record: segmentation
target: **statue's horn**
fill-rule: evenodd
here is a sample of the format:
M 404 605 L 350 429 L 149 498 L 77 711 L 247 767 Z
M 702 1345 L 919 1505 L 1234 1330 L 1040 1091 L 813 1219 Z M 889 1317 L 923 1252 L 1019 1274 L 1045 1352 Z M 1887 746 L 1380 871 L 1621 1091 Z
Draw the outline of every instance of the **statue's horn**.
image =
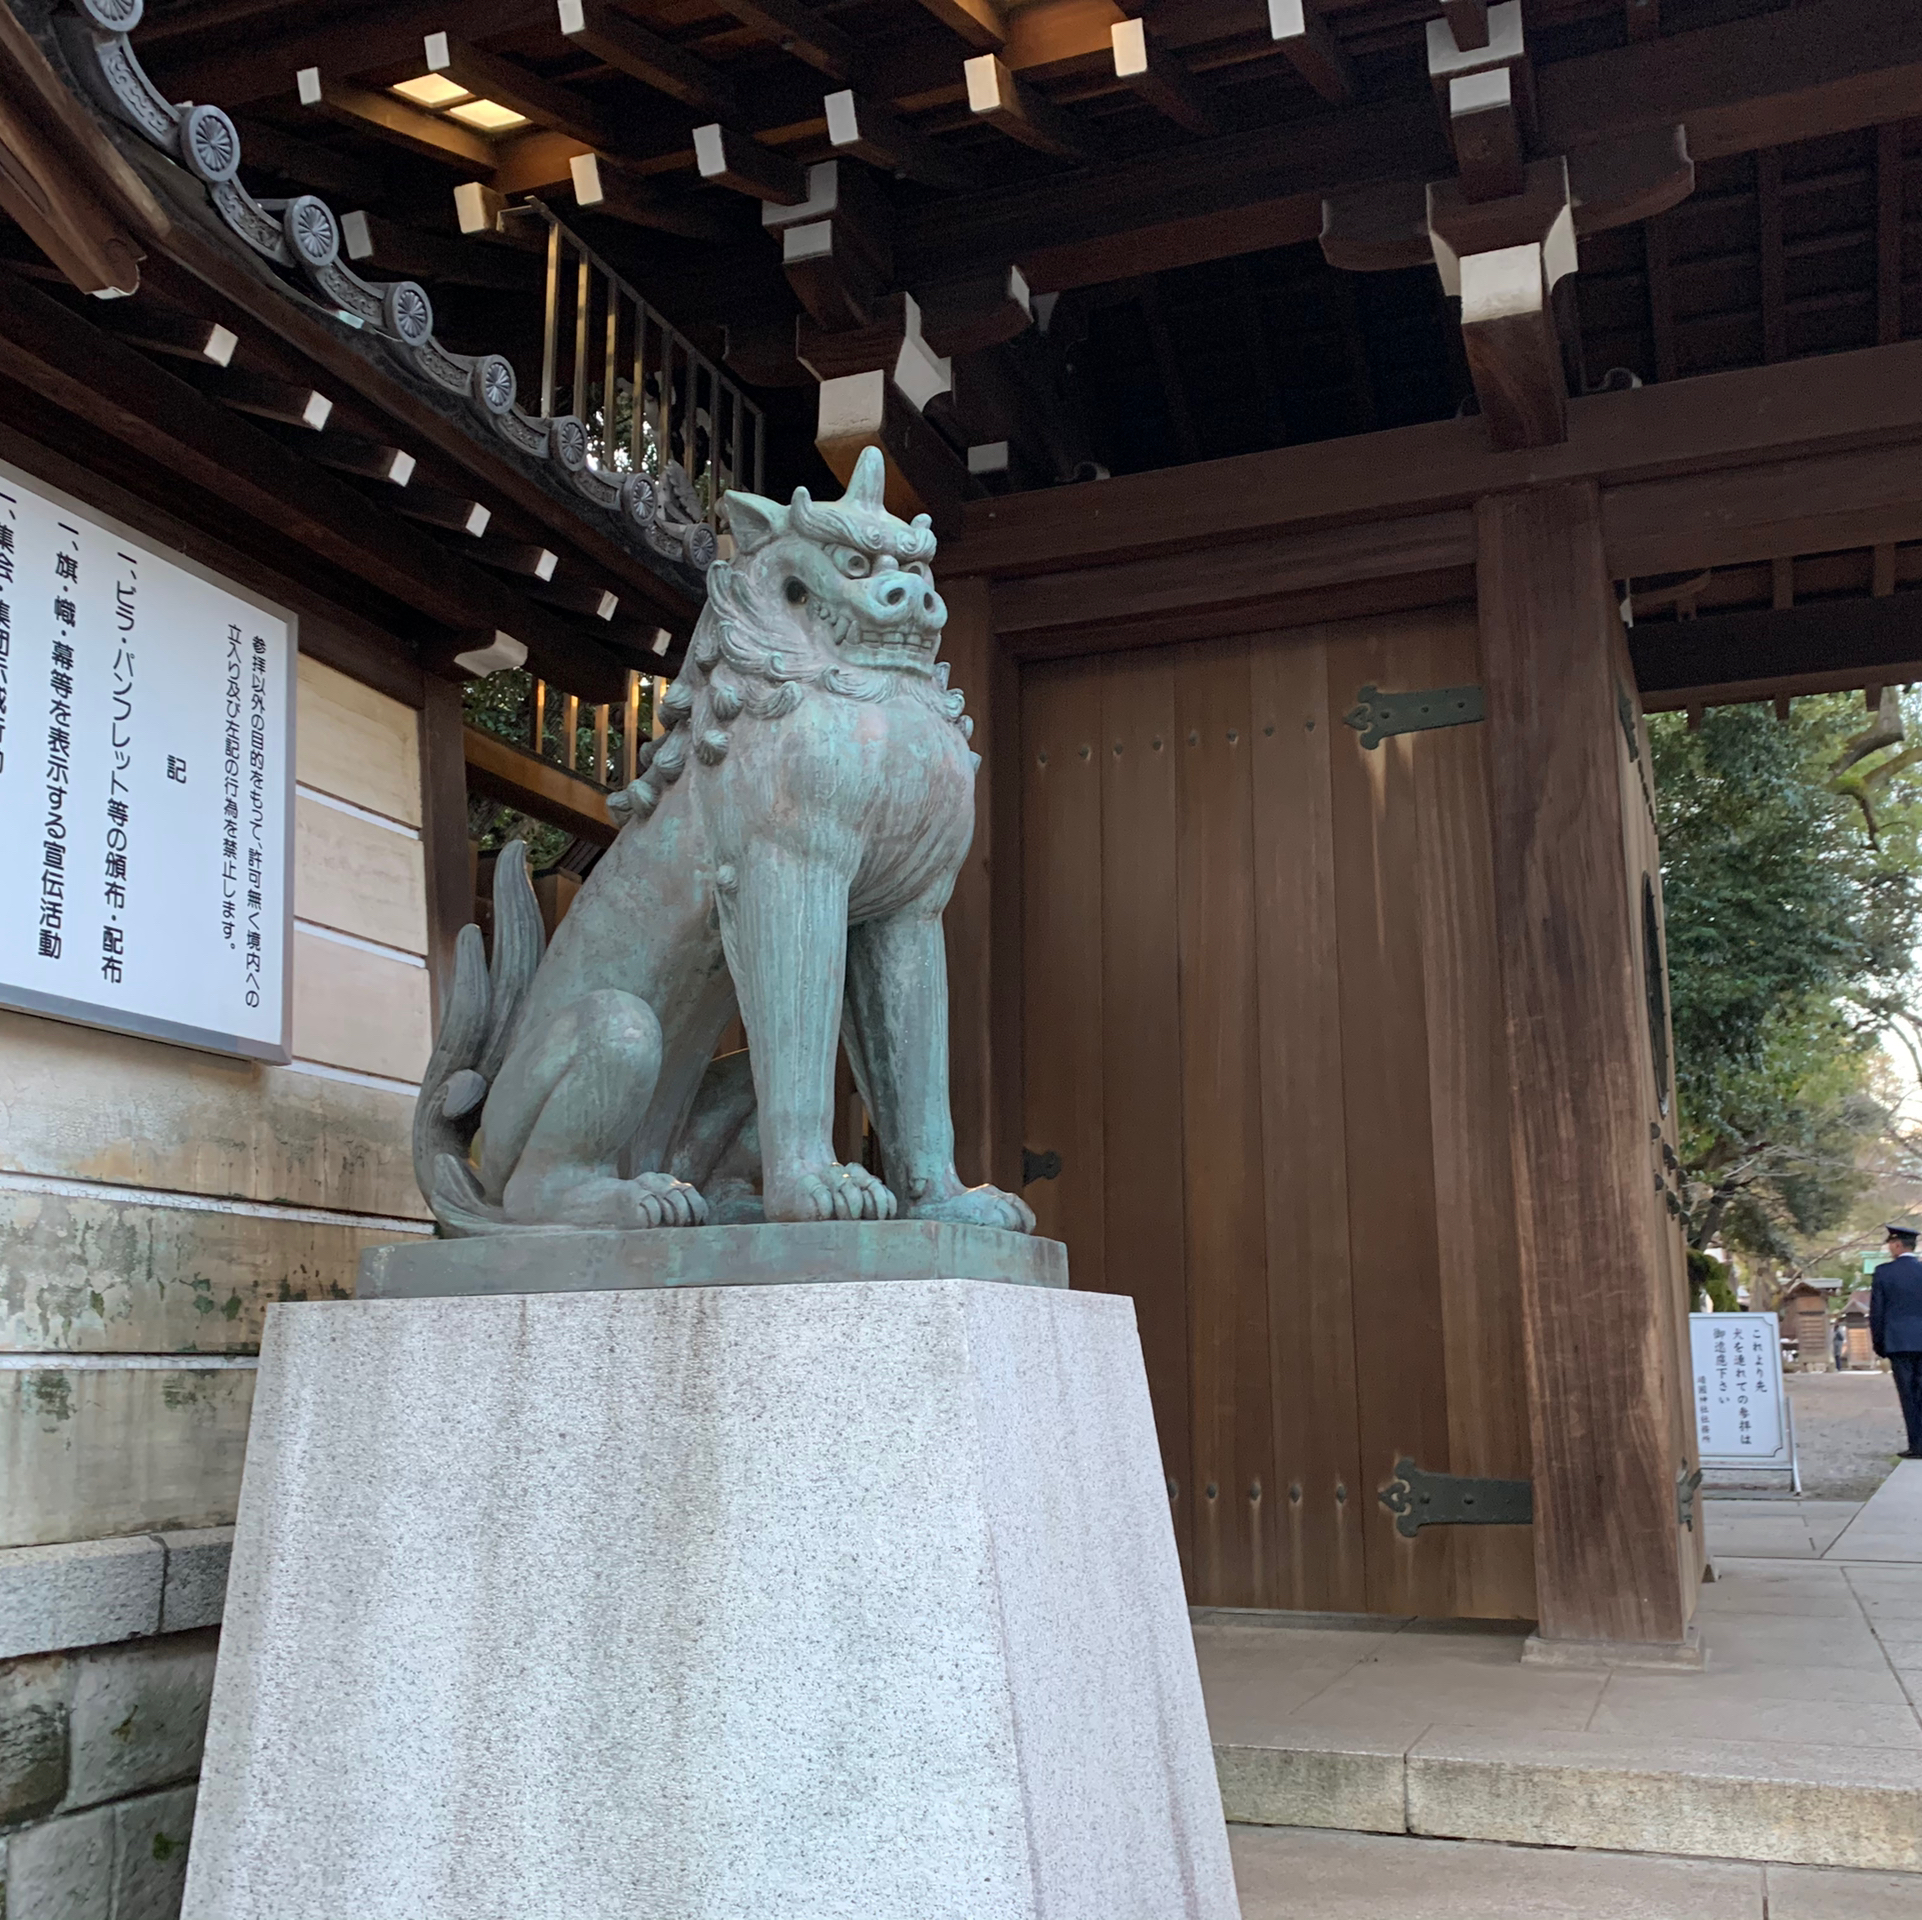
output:
M 871 444 L 861 451 L 842 504 L 863 510 L 875 512 L 883 510 L 886 474 L 885 457 L 879 448 Z

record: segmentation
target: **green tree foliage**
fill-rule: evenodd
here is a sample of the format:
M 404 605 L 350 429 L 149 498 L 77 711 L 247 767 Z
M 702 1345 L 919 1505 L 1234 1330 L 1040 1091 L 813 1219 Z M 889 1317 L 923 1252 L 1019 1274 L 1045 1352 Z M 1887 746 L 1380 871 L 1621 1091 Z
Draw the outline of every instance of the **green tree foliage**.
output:
M 1716 1236 L 1750 1253 L 1782 1260 L 1843 1219 L 1872 1182 L 1869 1147 L 1885 1135 L 1892 1116 L 1874 1088 L 1884 1035 L 1905 1032 L 1914 985 L 1915 912 L 1922 901 L 1922 794 L 1902 752 L 1901 714 L 1892 697 L 1874 723 L 1845 695 L 1800 700 L 1786 724 L 1756 705 L 1713 710 L 1694 733 L 1679 715 L 1656 716 L 1650 726 L 1660 831 L 1682 1159 L 1690 1197 L 1689 1241 L 1698 1248 Z

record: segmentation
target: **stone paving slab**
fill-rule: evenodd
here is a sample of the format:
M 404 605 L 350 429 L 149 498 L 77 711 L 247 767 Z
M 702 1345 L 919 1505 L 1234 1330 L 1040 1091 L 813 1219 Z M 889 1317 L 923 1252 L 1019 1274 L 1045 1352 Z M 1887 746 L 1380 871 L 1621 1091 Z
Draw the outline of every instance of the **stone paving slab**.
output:
M 1825 1558 L 1833 1561 L 1915 1563 L 1922 1559 L 1922 1461 L 1902 1461 L 1828 1549 Z
M 1759 1865 L 1586 1852 L 1558 1852 L 1441 1840 L 1245 1827 L 1230 1829 L 1243 1920 L 1764 1920 L 1764 1875 Z
M 1582 1850 L 1548 1850 L 1499 1844 L 1231 1825 L 1230 1834 L 1244 1920 L 1765 1920 L 1915 1920 L 1922 1907 L 1922 1887 L 1912 1875 Z

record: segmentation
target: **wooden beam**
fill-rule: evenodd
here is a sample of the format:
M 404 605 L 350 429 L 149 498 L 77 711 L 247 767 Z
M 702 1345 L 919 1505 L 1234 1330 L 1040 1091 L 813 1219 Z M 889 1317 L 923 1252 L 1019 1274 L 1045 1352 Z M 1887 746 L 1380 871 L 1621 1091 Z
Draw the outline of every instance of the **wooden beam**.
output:
M 964 44 L 977 51 L 998 51 L 1007 40 L 1007 21 L 995 0 L 919 0 L 927 12 L 956 35 Z
M 1645 1058 L 1647 1013 L 1638 963 L 1645 939 L 1630 902 L 1640 897 L 1639 875 L 1627 874 L 1614 659 L 1619 643 L 1595 489 L 1576 485 L 1489 497 L 1478 506 L 1480 622 L 1499 971 L 1507 1018 L 1522 1315 L 1532 1445 L 1538 1640 L 1681 1648 L 1688 1635 L 1692 1598 L 1682 1558 L 1676 1496 L 1688 1410 L 1675 1352 L 1686 1304 L 1673 1296 L 1648 1185 L 1649 1125 L 1658 1101 Z M 1555 1248 L 1581 1244 L 1585 1280 L 1579 1303 L 1558 1278 Z
M 316 432 L 325 428 L 335 402 L 308 385 L 289 382 L 240 369 L 228 367 L 209 374 L 202 387 L 230 407 L 255 416 Z
M 1521 193 L 1524 176 L 1524 142 L 1509 69 L 1499 68 L 1450 80 L 1448 92 L 1450 137 L 1456 153 L 1462 192 L 1471 200 L 1496 200 Z
M 257 31 L 224 35 L 204 48 L 183 51 L 157 47 L 144 64 L 167 98 L 215 102 L 230 111 L 253 102 L 287 95 L 290 76 L 307 65 L 346 75 L 392 69 L 405 73 L 418 59 L 422 36 L 448 25 L 449 0 L 391 0 L 390 4 L 318 27 L 306 23 L 304 9 L 292 14 L 279 7 L 282 18 L 301 22 L 285 32 Z M 483 41 L 550 20 L 553 0 L 459 0 L 459 23 L 468 40 Z M 150 30 L 143 24 L 142 42 Z
M 475 895 L 463 744 L 464 721 L 461 689 L 447 679 L 423 675 L 425 696 L 418 723 L 423 815 L 421 831 L 426 882 L 429 960 L 437 1020 L 453 979 L 455 944 L 462 928 L 474 919 Z
M 1117 23 L 1110 29 L 1114 71 L 1142 99 L 1176 124 L 1197 135 L 1212 136 L 1220 131 L 1220 122 L 1206 87 L 1195 79 L 1179 61 L 1149 41 L 1145 21 L 1135 18 Z
M 621 147 L 621 135 L 600 108 L 568 87 L 559 85 L 443 30 L 423 36 L 423 55 L 428 72 L 441 74 L 472 93 L 512 109 L 533 122 L 592 146 Z
M 464 757 L 469 787 L 603 846 L 612 844 L 616 829 L 606 810 L 604 793 L 596 785 L 496 736 L 469 725 L 463 729 Z
M 846 86 L 857 83 L 863 64 L 860 47 L 852 37 L 800 0 L 720 0 L 721 9 L 780 48 Z
M 286 446 L 170 372 L 80 321 L 70 310 L 8 273 L 0 272 L 0 370 L 158 463 L 435 622 L 450 627 L 512 624 L 554 678 L 591 697 L 618 677 L 611 657 L 552 614 L 533 606 L 396 518 L 345 482 L 294 455 Z
M 724 120 L 739 120 L 741 109 L 733 82 L 715 68 L 654 33 L 604 0 L 558 0 L 558 19 L 561 36 L 608 65 L 702 114 L 712 114 Z
M 1779 149 L 1766 149 L 1755 155 L 1759 254 L 1759 291 L 1763 340 L 1763 358 L 1770 363 L 1788 358 L 1786 275 L 1782 197 L 1782 159 Z
M 146 301 L 137 301 L 122 313 L 109 306 L 101 316 L 107 331 L 143 349 L 217 368 L 228 367 L 238 345 L 238 336 L 224 325 Z
M 1639 623 L 1628 635 L 1637 683 L 1652 711 L 1770 699 L 1785 682 L 1795 693 L 1854 690 L 1872 673 L 1888 685 L 1922 678 L 1922 614 L 1914 595 L 1812 601 L 1788 608 L 1702 615 L 1692 620 Z
M 895 115 L 846 89 L 823 97 L 830 146 L 838 153 L 849 153 L 876 168 L 933 188 L 978 188 L 983 180 L 978 170 Z
M 469 238 L 407 225 L 358 208 L 341 215 L 342 251 L 356 267 L 384 274 L 524 294 L 536 292 L 541 282 L 540 267 L 530 254 L 501 246 L 477 245 Z M 463 183 L 477 189 L 480 183 Z
M 1300 76 L 1324 99 L 1336 105 L 1349 103 L 1356 91 L 1353 67 L 1313 0 L 1269 0 L 1268 12 L 1271 38 Z
M 1543 252 L 1539 243 L 1526 244 L 1467 255 L 1461 259 L 1462 337 L 1476 391 L 1495 446 L 1500 449 L 1538 448 L 1559 444 L 1567 436 L 1568 404 L 1566 378 L 1544 275 Z
M 446 531 L 478 539 L 484 537 L 491 519 L 490 509 L 481 503 L 456 492 L 431 486 L 410 485 L 405 495 L 397 504 L 398 511 L 410 518 Z
M 1604 518 L 1611 566 L 1617 578 L 1644 577 L 1704 566 L 1724 566 L 1799 554 L 1842 551 L 1922 539 L 1922 499 L 1914 482 L 1921 451 L 1913 442 L 1737 466 L 1719 472 L 1627 482 L 1604 490 Z
M 405 151 L 466 172 L 493 170 L 497 157 L 495 146 L 483 136 L 456 123 L 425 112 L 393 96 L 337 80 L 325 80 L 319 67 L 304 67 L 295 76 L 299 104 L 341 124 L 369 134 Z
M 1465 51 L 1488 47 L 1490 40 L 1488 10 L 1489 0 L 1441 0 L 1441 11 L 1450 29 L 1457 47 Z
M 965 469 L 932 426 L 909 404 L 887 373 L 877 370 L 823 382 L 820 392 L 815 446 L 829 467 L 845 485 L 863 448 L 871 444 L 882 450 L 887 462 L 886 500 L 890 510 L 905 518 L 927 511 L 938 536 L 945 537 L 958 523 L 961 501 L 973 488 Z
M 1877 129 L 1877 235 L 1876 258 L 1877 292 L 1877 343 L 1893 344 L 1902 338 L 1904 311 L 1905 130 L 1901 124 L 1889 124 Z
M 1493 452 L 1479 421 L 1449 420 L 1206 463 L 1178 474 L 1140 474 L 969 505 L 966 540 L 943 547 L 945 569 L 1006 575 L 1047 571 L 1327 524 L 1437 511 L 1501 490 L 1585 478 L 1611 488 L 1672 487 L 1636 524 L 1634 539 L 1653 542 L 1679 513 L 1688 544 L 1716 537 L 1713 514 L 1690 520 L 1688 494 L 1763 463 L 1845 454 L 1889 463 L 1875 481 L 1915 497 L 1915 459 L 1891 443 L 1922 443 L 1922 340 L 1583 398 L 1569 407 L 1569 439 L 1560 446 L 1518 453 Z M 1618 577 L 1678 570 L 1692 564 L 1687 552 L 1679 558 L 1612 562 Z M 1775 514 L 1767 495 L 1730 513 Z M 1868 532 L 1838 548 L 1905 536 Z M 1801 511 L 1814 514 L 1822 502 L 1804 498 Z
M 1122 635 L 1137 624 L 1190 610 L 1247 610 L 1251 620 L 1272 601 L 1327 588 L 1472 569 L 1477 552 L 1472 514 L 1467 509 L 1324 530 L 1000 582 L 994 585 L 995 630 L 1012 645 L 1024 647 L 1046 636 L 1057 650 L 1071 651 L 1074 639 L 1113 629 Z
M 964 63 L 969 109 L 974 116 L 1030 148 L 1056 157 L 1085 162 L 1098 158 L 1103 148 L 1075 116 L 1062 109 L 1015 75 L 996 54 L 981 54 Z
M 311 457 L 323 466 L 399 488 L 409 486 L 417 463 L 412 453 L 364 436 L 349 433 L 325 432 L 309 451 Z
M 484 564 L 515 576 L 543 583 L 552 580 L 559 564 L 559 555 L 551 549 L 537 544 L 485 537 L 475 557 Z
M 583 209 L 639 227 L 695 239 L 721 242 L 737 237 L 736 229 L 704 198 L 669 187 L 596 153 L 575 156 L 570 168 L 576 203 Z
M 1906 119 L 1922 94 L 1922 9 L 1889 6 L 1885 0 L 1812 0 L 1807 4 L 1635 43 L 1613 51 L 1544 65 L 1535 77 L 1541 151 L 1562 151 L 1609 133 L 1677 123 L 1687 125 L 1691 150 L 1698 162 Z
M 791 206 L 805 202 L 809 194 L 807 169 L 755 140 L 718 123 L 695 128 L 694 139 L 697 170 L 703 180 L 762 201 Z

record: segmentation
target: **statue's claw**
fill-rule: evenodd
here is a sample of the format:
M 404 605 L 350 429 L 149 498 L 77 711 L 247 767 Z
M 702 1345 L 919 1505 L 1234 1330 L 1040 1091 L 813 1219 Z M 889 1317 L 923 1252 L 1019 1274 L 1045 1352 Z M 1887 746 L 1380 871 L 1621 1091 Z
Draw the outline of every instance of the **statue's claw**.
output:
M 571 1180 L 551 1175 L 542 1182 L 523 1181 L 520 1175 L 509 1184 L 503 1213 L 508 1223 L 625 1229 L 705 1225 L 708 1219 L 707 1203 L 697 1188 L 663 1173 L 645 1172 L 628 1179 L 597 1175 Z
M 905 1217 L 949 1223 L 984 1226 L 1026 1234 L 1034 1232 L 1036 1222 L 1034 1213 L 1018 1195 L 1011 1194 L 987 1184 L 969 1189 L 964 1188 L 937 1199 L 932 1198 L 909 1204 Z
M 765 1189 L 765 1212 L 769 1221 L 854 1220 L 884 1220 L 896 1217 L 897 1203 L 894 1194 L 877 1176 L 857 1164 L 833 1164 L 777 1179 L 769 1176 Z

